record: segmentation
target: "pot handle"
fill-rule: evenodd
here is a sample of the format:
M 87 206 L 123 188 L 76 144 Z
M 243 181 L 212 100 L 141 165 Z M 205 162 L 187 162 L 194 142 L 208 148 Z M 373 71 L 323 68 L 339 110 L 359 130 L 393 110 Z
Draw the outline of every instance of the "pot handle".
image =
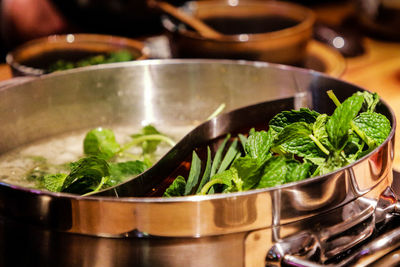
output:
M 397 219 L 397 223 L 392 223 L 396 218 L 400 218 L 400 202 L 399 198 L 389 186 L 381 195 L 377 202 L 374 214 L 374 218 L 375 222 L 373 226 L 375 230 L 373 235 L 367 239 L 363 245 L 344 257 L 341 261 L 329 264 L 320 264 L 321 260 L 320 250 L 321 244 L 319 239 L 316 235 L 309 233 L 303 233 L 293 236 L 286 240 L 277 243 L 267 252 L 265 267 L 289 266 L 304 267 L 320 267 L 324 266 L 337 267 L 353 265 L 362 266 L 366 266 L 378 260 L 390 252 L 400 247 L 400 227 L 392 228 L 396 225 L 399 225 Z M 390 224 L 393 227 L 390 229 Z

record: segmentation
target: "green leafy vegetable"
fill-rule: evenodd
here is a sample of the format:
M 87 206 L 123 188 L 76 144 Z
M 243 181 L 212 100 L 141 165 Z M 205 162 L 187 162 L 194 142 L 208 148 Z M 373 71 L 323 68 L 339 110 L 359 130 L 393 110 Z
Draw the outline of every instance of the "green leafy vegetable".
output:
M 257 159 L 262 162 L 266 160 L 270 157 L 271 157 L 270 149 L 272 145 L 274 140 L 273 135 L 271 131 L 265 132 L 267 131 L 261 131 L 257 132 L 253 131 L 249 136 L 245 145 L 245 152 L 252 158 Z
M 188 195 L 193 193 L 194 191 L 200 176 L 201 170 L 201 162 L 199 158 L 195 152 L 193 151 L 192 157 L 191 168 L 189 174 L 188 180 L 185 187 L 184 195 Z
M 115 138 L 114 132 L 109 129 L 97 128 L 90 131 L 86 134 L 83 144 L 84 148 L 84 153 L 89 156 L 96 156 L 107 160 L 113 157 L 120 150 L 120 146 L 117 142 Z
M 315 111 L 310 110 L 306 108 L 301 108 L 300 110 L 284 111 L 281 112 L 276 115 L 269 123 L 269 127 L 273 130 L 278 133 L 284 129 L 287 126 L 293 123 L 298 122 L 313 123 L 319 115 L 319 113 Z
M 44 180 L 43 182 L 46 189 L 53 192 L 60 192 L 62 189 L 64 183 L 67 176 L 67 174 L 63 174 L 59 173 L 61 174 L 49 174 L 44 176 Z
M 100 54 L 96 55 L 87 57 L 77 61 L 71 61 L 60 59 L 50 65 L 47 70 L 49 72 L 71 69 L 78 67 L 82 67 L 87 66 L 108 63 L 119 62 L 130 61 L 135 59 L 129 51 L 125 50 L 120 50 L 115 52 Z
M 286 162 L 285 157 L 281 156 L 275 156 L 268 160 L 265 166 L 260 180 L 257 186 L 257 188 L 261 188 L 270 187 L 281 185 L 285 183 L 285 180 L 286 174 L 288 170 Z
M 351 127 L 351 122 L 357 115 L 361 109 L 364 98 L 359 95 L 353 95 L 347 99 L 340 105 L 337 107 L 332 115 L 328 120 L 326 124 L 326 130 L 328 134 L 329 140 L 335 149 L 339 149 L 343 148 L 347 140 L 348 132 Z
M 142 142 L 142 145 L 143 153 L 153 153 L 156 149 L 159 144 L 160 144 L 161 140 L 146 140 Z M 146 125 L 148 126 L 143 127 L 140 133 L 132 135 L 132 138 L 136 138 L 148 135 L 161 135 L 161 134 L 155 127 L 151 125 Z
M 208 147 L 206 168 L 200 183 L 189 174 L 190 188 L 197 188 L 196 194 L 206 194 L 236 192 L 253 189 L 258 189 L 277 186 L 332 172 L 360 158 L 386 140 L 391 130 L 390 121 L 383 115 L 375 112 L 375 108 L 379 103 L 379 97 L 375 94 L 360 92 L 354 94 L 341 103 L 331 90 L 327 92 L 329 96 L 337 107 L 331 116 L 306 109 L 301 109 L 297 111 L 283 111 L 276 115 L 269 123 L 269 131 L 251 129 L 247 136 L 241 134 L 231 140 L 231 136 L 227 135 L 217 150 L 213 160 Z M 197 158 L 195 164 L 197 178 L 200 170 L 201 160 Z M 184 183 L 184 178 L 179 175 L 177 183 Z M 172 191 L 178 186 L 173 183 L 170 187 Z M 194 190 L 186 190 L 185 195 L 189 192 Z M 229 149 L 225 149 L 229 142 Z M 241 146 L 236 143 L 240 140 Z
M 66 177 L 60 191 L 74 193 L 83 194 L 87 193 L 96 189 L 98 185 L 102 182 L 102 177 L 109 177 L 109 165 L 104 159 L 96 157 L 89 157 L 81 159 L 77 162 L 71 165 L 71 170 L 70 174 Z
M 204 172 L 198 188 L 196 193 L 199 193 L 202 187 L 209 181 L 211 174 L 211 168 L 212 162 L 211 155 L 211 151 L 209 147 L 207 147 L 207 158 L 205 170 Z
M 378 113 L 372 112 L 363 112 L 358 115 L 354 120 L 355 125 L 362 131 L 364 132 L 366 136 L 372 139 L 375 143 L 379 145 L 379 144 L 383 143 L 389 134 L 391 129 L 389 120 L 383 115 Z
M 108 186 L 113 186 L 126 180 L 126 178 L 130 178 L 135 176 L 143 172 L 149 167 L 146 163 L 142 161 L 137 160 L 135 161 L 129 161 L 125 162 L 111 163 L 109 164 L 110 170 L 110 179 L 108 182 Z
M 49 174 L 47 165 L 42 163 L 33 170 L 28 173 L 28 177 L 35 175 L 41 186 L 50 191 L 57 192 L 65 192 L 86 195 L 123 182 L 143 172 L 153 164 L 147 159 L 155 156 L 153 154 L 162 141 L 171 144 L 175 144 L 172 140 L 166 136 L 161 134 L 154 126 L 146 126 L 136 135 L 134 140 L 122 146 L 118 143 L 112 130 L 100 128 L 94 129 L 87 133 L 83 142 L 83 147 L 84 153 L 88 156 L 75 162 L 69 163 L 70 174 L 59 173 L 53 174 Z M 144 152 L 140 155 L 132 155 L 126 151 L 134 146 L 142 146 Z M 126 158 L 140 158 L 143 160 L 130 160 L 126 161 Z M 66 169 L 61 166 L 52 169 Z
M 183 196 L 185 191 L 186 183 L 185 178 L 182 176 L 178 176 L 169 187 L 165 191 L 163 196 L 166 197 Z

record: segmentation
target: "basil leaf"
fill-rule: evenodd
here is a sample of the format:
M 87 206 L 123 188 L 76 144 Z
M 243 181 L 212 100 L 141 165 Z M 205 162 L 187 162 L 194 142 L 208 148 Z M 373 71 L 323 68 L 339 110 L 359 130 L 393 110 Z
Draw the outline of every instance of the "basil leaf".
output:
M 284 184 L 287 171 L 287 169 L 285 157 L 281 156 L 277 156 L 270 158 L 266 163 L 263 169 L 261 178 L 257 186 L 257 188 L 261 188 L 272 187 Z
M 84 153 L 89 156 L 96 156 L 103 159 L 107 160 L 111 158 L 120 150 L 120 146 L 117 142 L 114 134 L 112 130 L 99 128 L 89 131 L 86 135 L 83 145 L 84 149 Z
M 347 142 L 348 132 L 351 127 L 352 120 L 356 117 L 360 110 L 364 99 L 361 95 L 353 95 L 345 100 L 342 104 L 337 107 L 332 115 L 328 120 L 326 124 L 326 130 L 328 134 L 329 140 L 335 149 L 340 150 L 345 144 Z
M 173 182 L 166 190 L 163 195 L 165 197 L 183 196 L 185 191 L 186 183 L 185 178 L 181 176 L 178 176 Z
M 358 115 L 354 120 L 354 122 L 359 129 L 365 133 L 365 135 L 374 140 L 377 145 L 383 143 L 390 134 L 391 128 L 390 121 L 383 115 L 378 113 L 372 112 L 363 112 Z
M 300 108 L 300 110 L 284 111 L 281 112 L 274 116 L 269 123 L 269 127 L 272 129 L 277 133 L 281 132 L 285 127 L 293 123 L 297 122 L 314 123 L 316 119 L 319 115 L 319 113 L 306 108 Z

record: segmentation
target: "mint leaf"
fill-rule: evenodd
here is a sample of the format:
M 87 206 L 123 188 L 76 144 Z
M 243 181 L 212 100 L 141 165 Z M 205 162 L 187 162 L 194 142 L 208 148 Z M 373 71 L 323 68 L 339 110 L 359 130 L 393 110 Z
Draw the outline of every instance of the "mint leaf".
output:
M 233 162 L 232 167 L 236 169 L 237 171 L 238 176 L 242 181 L 242 189 L 244 190 L 248 190 L 252 188 L 258 184 L 260 179 L 261 179 L 261 174 L 263 163 L 263 161 L 261 161 L 257 158 L 253 158 L 248 155 L 247 156 L 238 158 Z
M 173 182 L 166 190 L 163 195 L 165 197 L 183 196 L 185 191 L 186 183 L 185 178 L 181 176 L 178 176 Z
M 112 186 L 122 182 L 129 178 L 133 177 L 145 171 L 149 166 L 145 163 L 141 161 L 137 160 L 135 161 L 131 161 L 115 163 L 110 163 L 109 165 L 110 169 L 110 178 L 107 184 L 108 186 Z
M 354 93 L 363 97 L 364 99 L 361 111 L 364 112 L 374 112 L 378 103 L 379 103 L 379 97 L 377 93 L 372 93 L 365 91 L 361 92 Z
M 365 146 L 365 142 L 356 134 L 352 132 L 349 136 L 348 141 L 343 149 L 343 153 L 348 163 L 354 162 L 355 160 L 359 158 Z
M 266 132 L 264 131 L 259 131 L 251 133 L 247 139 L 245 146 L 245 150 L 246 154 L 250 156 L 251 158 L 258 159 L 262 162 L 266 160 L 271 156 L 270 149 L 273 143 L 273 136 L 271 131 Z
M 335 149 L 339 150 L 343 148 L 347 141 L 348 132 L 351 127 L 352 120 L 356 117 L 360 110 L 364 99 L 361 95 L 353 95 L 345 100 L 342 104 L 337 107 L 332 115 L 328 120 L 326 124 L 326 130 L 328 134 L 329 140 Z
M 207 194 L 214 193 L 214 191 L 209 192 L 210 188 L 211 188 L 215 185 L 219 184 L 221 185 L 225 185 L 224 192 L 233 192 L 235 191 L 235 187 L 233 181 L 238 181 L 239 179 L 237 170 L 235 168 L 231 168 L 229 169 L 224 171 L 220 173 L 216 174 L 212 177 L 211 178 L 209 182 L 204 185 L 199 194 L 203 195 Z
M 287 171 L 287 169 L 285 157 L 281 156 L 274 156 L 267 161 L 263 169 L 261 178 L 257 186 L 257 188 L 261 188 L 272 187 L 284 184 L 286 179 L 285 179 Z
M 277 133 L 281 132 L 285 127 L 293 123 L 297 122 L 314 123 L 319 114 L 318 112 L 310 110 L 306 108 L 300 108 L 300 110 L 284 111 L 281 112 L 276 115 L 271 119 L 269 123 L 269 127 L 275 131 Z
M 378 113 L 372 112 L 363 112 L 358 115 L 354 120 L 354 122 L 359 129 L 367 136 L 373 140 L 378 145 L 384 142 L 390 133 L 391 129 L 390 121 L 383 115 Z
M 323 175 L 334 171 L 348 164 L 348 163 L 345 158 L 344 158 L 340 155 L 340 151 L 336 151 L 336 152 L 331 154 L 324 163 L 319 166 L 315 174 L 313 175 Z
M 43 184 L 46 189 L 53 192 L 60 192 L 67 176 L 67 174 L 47 174 L 49 175 L 45 175 L 43 179 Z
M 143 154 L 152 153 L 156 150 L 161 141 L 159 140 L 147 140 L 143 142 L 142 143 Z M 151 125 L 147 125 L 141 129 L 140 133 L 132 135 L 131 136 L 132 138 L 136 138 L 148 135 L 153 135 L 157 134 L 158 135 L 162 135 L 155 127 Z
M 89 156 L 96 156 L 100 158 L 107 160 L 111 158 L 120 150 L 120 146 L 117 142 L 114 134 L 112 130 L 100 128 L 97 128 L 92 130 L 87 133 L 83 143 L 84 153 Z
M 98 184 L 102 182 L 102 177 L 109 177 L 109 165 L 104 159 L 96 157 L 86 157 L 88 158 L 83 158 L 76 162 L 71 165 L 71 170 L 70 174 L 66 177 L 63 185 L 60 191 L 72 193 L 83 194 L 90 192 L 97 188 Z
M 329 118 L 330 117 L 326 114 L 322 114 L 318 116 L 314 124 L 313 123 L 312 131 L 315 138 L 319 140 L 323 146 L 329 150 L 333 150 L 333 147 L 329 140 L 329 138 L 328 134 L 326 130 L 326 124 Z
M 303 180 L 309 177 L 310 177 L 310 172 L 312 168 L 312 164 L 307 162 L 305 163 L 301 163 L 297 161 L 293 160 L 287 163 L 287 171 L 285 181 L 286 183 L 298 181 Z

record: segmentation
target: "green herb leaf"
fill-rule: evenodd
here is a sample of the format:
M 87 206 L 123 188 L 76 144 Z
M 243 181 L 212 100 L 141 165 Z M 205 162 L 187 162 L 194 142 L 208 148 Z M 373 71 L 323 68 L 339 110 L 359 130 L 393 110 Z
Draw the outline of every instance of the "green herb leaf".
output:
M 353 95 L 345 100 L 342 104 L 337 107 L 332 115 L 328 120 L 326 124 L 326 130 L 328 134 L 329 140 L 335 149 L 339 150 L 343 148 L 347 141 L 348 132 L 351 127 L 352 120 L 356 117 L 360 110 L 364 99 L 361 95 Z
M 107 160 L 111 158 L 120 150 L 120 146 L 117 142 L 114 134 L 112 130 L 100 128 L 92 130 L 87 133 L 83 143 L 84 149 L 84 153 L 89 156 L 96 156 L 103 159 Z
M 165 197 L 184 196 L 184 195 L 186 184 L 185 178 L 181 176 L 178 176 L 169 187 L 165 191 L 163 196 Z
M 218 169 L 217 173 L 220 173 L 226 170 L 233 161 L 237 156 L 239 152 L 238 143 L 237 139 L 236 141 L 235 139 L 231 144 L 222 161 Z
M 361 111 L 364 112 L 374 112 L 378 103 L 379 103 L 379 97 L 377 93 L 372 93 L 365 91 L 361 91 L 363 92 L 358 92 L 354 94 L 359 95 L 363 97 L 364 99 Z
M 300 110 L 284 111 L 281 112 L 274 116 L 269 123 L 269 127 L 272 129 L 277 133 L 281 132 L 285 127 L 293 123 L 297 122 L 314 123 L 319 114 L 318 112 L 310 110 L 306 108 L 300 108 Z
M 137 160 L 135 161 L 129 161 L 125 162 L 111 163 L 109 164 L 110 168 L 110 178 L 107 184 L 108 186 L 112 186 L 125 181 L 127 178 L 131 178 L 145 171 L 149 166 L 145 163 L 141 161 Z
M 196 151 L 193 151 L 192 156 L 191 166 L 188 179 L 186 183 L 184 194 L 185 195 L 189 195 L 193 193 L 194 193 L 195 187 L 197 186 L 199 179 L 201 171 L 201 161 L 200 159 L 195 152 Z
M 209 147 L 207 147 L 207 157 L 206 166 L 201 180 L 196 193 L 198 193 L 200 192 L 202 187 L 210 180 L 211 176 L 210 177 L 211 171 L 212 160 L 211 157 L 211 151 Z
M 284 184 L 286 179 L 287 168 L 286 163 L 285 157 L 281 156 L 274 156 L 267 161 L 264 167 L 262 174 L 262 176 L 257 186 L 257 188 L 261 188 L 272 187 Z
M 88 157 L 81 159 L 75 163 L 71 164 L 71 170 L 70 174 L 66 177 L 63 185 L 60 191 L 72 193 L 84 194 L 94 190 L 102 180 L 103 177 L 108 177 L 110 173 L 109 172 L 109 165 L 104 159 L 96 157 Z
M 142 144 L 143 154 L 152 153 L 156 150 L 161 141 L 159 140 L 145 140 L 147 141 L 143 141 Z M 151 135 L 162 135 L 155 127 L 151 125 L 148 125 L 142 128 L 140 133 L 132 135 L 132 138 L 137 138 L 142 136 Z
M 263 162 L 256 158 L 253 158 L 247 155 L 248 156 L 238 158 L 233 162 L 232 167 L 236 169 L 237 171 L 238 176 L 242 181 L 242 189 L 244 190 L 248 190 L 252 188 L 258 184 L 261 178 L 261 173 L 263 165 Z
M 378 113 L 372 112 L 363 112 L 358 115 L 354 120 L 355 125 L 362 131 L 378 145 L 384 142 L 390 133 L 391 129 L 390 121 L 383 115 Z
M 287 163 L 287 171 L 285 181 L 286 183 L 298 181 L 306 179 L 306 178 L 310 177 L 310 172 L 312 168 L 312 164 L 307 162 L 303 163 L 298 162 L 298 161 L 293 160 Z
M 45 175 L 43 180 L 43 184 L 46 189 L 53 192 L 60 192 L 67 176 L 67 174 L 47 174 L 49 175 Z
M 270 149 L 273 143 L 274 138 L 273 137 L 272 131 L 258 131 L 251 134 L 250 134 L 247 140 L 245 147 L 246 154 L 253 158 L 258 159 L 262 162 L 266 160 L 270 157 L 271 157 Z
M 201 195 L 204 195 L 208 193 L 210 194 L 209 189 L 214 186 L 218 184 L 225 185 L 225 192 L 233 192 L 234 190 L 234 186 L 233 181 L 239 179 L 238 176 L 237 170 L 235 168 L 231 168 L 222 172 L 217 174 L 212 177 L 209 182 L 204 185 L 200 192 Z M 214 193 L 214 190 L 213 192 L 210 193 Z
M 225 148 L 227 142 L 230 138 L 230 134 L 228 134 L 223 141 L 219 146 L 213 160 L 211 170 L 210 176 L 212 177 L 216 174 L 221 162 L 222 156 L 222 154 Z

